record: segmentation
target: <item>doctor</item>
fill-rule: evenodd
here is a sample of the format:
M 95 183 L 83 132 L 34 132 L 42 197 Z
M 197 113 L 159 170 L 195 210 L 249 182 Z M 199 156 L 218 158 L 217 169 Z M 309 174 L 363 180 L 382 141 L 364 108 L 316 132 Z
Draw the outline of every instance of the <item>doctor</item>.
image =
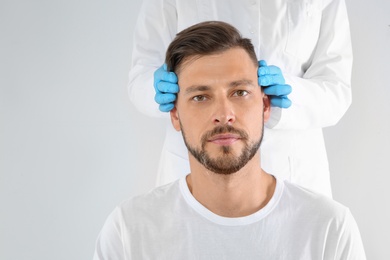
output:
M 170 110 L 178 89 L 176 76 L 171 72 L 167 72 L 163 64 L 165 51 L 177 32 L 201 21 L 218 20 L 230 23 L 240 30 L 243 36 L 252 39 L 257 57 L 277 66 L 268 66 L 265 61 L 259 63 L 259 83 L 264 86 L 268 86 L 272 105 L 271 116 L 265 126 L 261 154 L 263 167 L 266 172 L 321 193 L 331 196 L 330 176 L 322 128 L 336 124 L 351 104 L 351 92 L 350 83 L 352 64 L 352 53 L 346 5 L 344 0 L 279 0 L 273 1 L 253 0 L 144 0 L 135 29 L 131 71 L 129 77 L 129 93 L 132 103 L 142 112 L 148 115 L 167 118 L 166 137 L 161 157 L 157 181 L 157 185 L 165 184 L 189 173 L 189 167 L 187 151 L 180 135 L 172 127 L 169 121 L 169 114 L 160 112 Z M 287 96 L 290 85 L 293 91 Z

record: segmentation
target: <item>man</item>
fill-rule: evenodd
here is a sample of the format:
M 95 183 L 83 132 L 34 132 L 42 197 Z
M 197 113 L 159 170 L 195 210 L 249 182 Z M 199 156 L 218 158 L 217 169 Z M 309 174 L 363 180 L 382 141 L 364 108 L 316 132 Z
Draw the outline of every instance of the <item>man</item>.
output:
M 205 22 L 193 26 L 179 33 L 168 49 L 166 57 L 167 68 L 177 74 L 180 88 L 175 107 L 170 113 L 172 124 L 177 131 L 181 131 L 189 152 L 190 172 L 185 178 L 157 188 L 145 195 L 139 196 L 124 202 L 112 213 L 106 222 L 97 241 L 95 259 L 327 259 L 366 259 L 358 229 L 350 211 L 343 206 L 322 195 L 278 179 L 261 169 L 259 148 L 262 140 L 264 123 L 270 117 L 270 102 L 257 83 L 257 59 L 250 40 L 241 37 L 235 28 L 223 22 Z
M 210 20 L 224 21 L 234 26 L 247 38 L 251 39 L 258 57 L 270 64 L 277 65 L 280 69 L 267 73 L 273 67 L 259 61 L 259 83 L 271 101 L 271 116 L 265 125 L 261 153 L 263 169 L 277 177 L 332 197 L 329 167 L 323 133 L 323 128 L 335 125 L 344 115 L 351 103 L 351 87 L 352 53 L 349 24 L 345 0 L 326 0 L 322 1 L 294 0 L 272 1 L 248 0 L 144 0 L 136 24 L 134 34 L 131 68 L 129 76 L 129 97 L 134 106 L 141 112 L 149 116 L 169 119 L 169 114 L 160 112 L 170 110 L 174 105 L 176 93 L 179 89 L 176 76 L 169 76 L 163 66 L 166 49 L 179 31 L 197 23 Z M 187 149 L 180 133 L 176 132 L 168 120 L 164 120 L 161 129 L 166 128 L 157 174 L 157 185 L 165 184 L 178 179 L 190 171 Z M 290 105 L 283 103 L 291 100 L 291 106 L 287 109 L 281 109 Z M 153 134 L 159 136 L 161 130 L 156 129 Z M 278 99 L 288 94 L 288 99 Z M 154 77 L 153 73 L 161 65 Z M 293 88 L 290 94 L 289 85 Z

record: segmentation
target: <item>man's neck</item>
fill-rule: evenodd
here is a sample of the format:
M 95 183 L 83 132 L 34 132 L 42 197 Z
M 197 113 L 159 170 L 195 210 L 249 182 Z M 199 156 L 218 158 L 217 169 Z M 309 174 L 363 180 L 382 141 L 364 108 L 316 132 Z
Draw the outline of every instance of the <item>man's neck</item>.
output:
M 268 174 L 260 168 L 260 163 L 256 159 L 251 161 L 239 171 L 233 174 L 228 175 L 218 174 L 209 171 L 196 161 L 190 159 L 191 165 L 191 174 L 187 176 L 187 183 L 190 190 L 196 200 L 215 214 L 225 217 L 243 217 L 255 213 L 266 205 L 272 197 L 276 186 L 276 181 L 274 177 Z

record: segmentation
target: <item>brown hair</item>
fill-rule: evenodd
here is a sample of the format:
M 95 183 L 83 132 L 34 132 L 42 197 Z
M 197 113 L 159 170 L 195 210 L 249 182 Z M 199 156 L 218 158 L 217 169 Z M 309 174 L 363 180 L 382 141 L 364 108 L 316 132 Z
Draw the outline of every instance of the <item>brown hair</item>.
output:
M 195 58 L 201 56 L 214 54 L 223 52 L 229 49 L 237 47 L 244 49 L 249 55 L 257 67 L 257 57 L 250 39 L 243 38 L 237 29 L 227 23 L 219 21 L 208 21 L 196 24 L 178 33 L 167 49 L 165 62 L 167 65 L 169 71 L 173 71 L 177 74 L 180 72 L 181 66 L 189 57 Z

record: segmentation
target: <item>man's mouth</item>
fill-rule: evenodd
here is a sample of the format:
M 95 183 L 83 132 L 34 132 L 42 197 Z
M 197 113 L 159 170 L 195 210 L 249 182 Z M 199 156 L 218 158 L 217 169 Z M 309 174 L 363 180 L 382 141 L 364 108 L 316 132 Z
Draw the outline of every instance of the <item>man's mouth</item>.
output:
M 225 145 L 230 145 L 237 141 L 241 139 L 241 138 L 239 135 L 235 134 L 226 133 L 228 134 L 221 134 L 215 135 L 208 140 L 208 142 L 211 142 L 215 144 L 222 145 L 227 146 Z

